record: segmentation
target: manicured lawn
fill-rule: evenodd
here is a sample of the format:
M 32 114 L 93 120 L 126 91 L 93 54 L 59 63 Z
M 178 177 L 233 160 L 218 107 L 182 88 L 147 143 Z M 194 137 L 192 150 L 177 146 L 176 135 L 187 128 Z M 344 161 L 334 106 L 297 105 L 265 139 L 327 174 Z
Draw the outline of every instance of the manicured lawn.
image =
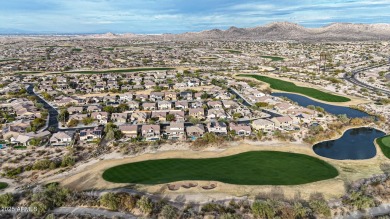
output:
M 247 152 L 230 156 L 217 158 L 197 159 L 169 159 L 151 160 L 126 164 L 113 167 L 105 171 L 102 176 L 107 181 L 118 183 L 159 184 L 185 180 L 195 180 L 218 181 L 232 184 L 245 185 L 294 185 L 308 183 L 333 178 L 337 176 L 338 172 L 334 167 L 322 160 L 309 156 L 301 154 L 269 151 L 255 151 L 253 152 Z
M 25 146 L 15 146 L 14 149 L 18 149 L 23 150 L 28 148 Z
M 8 184 L 4 182 L 0 182 L 0 190 L 4 189 L 8 187 Z
M 271 59 L 271 61 L 283 61 L 284 59 L 285 58 L 274 56 L 260 56 L 263 58 Z
M 173 69 L 175 68 L 138 68 L 134 69 L 118 69 L 112 70 L 94 71 L 73 71 L 61 72 L 64 73 L 71 73 L 88 74 L 96 74 L 111 73 L 115 73 L 132 72 L 150 71 L 174 70 Z M 60 71 L 59 73 L 61 73 Z
M 376 139 L 377 144 L 379 145 L 383 153 L 386 157 L 390 159 L 390 134 L 389 136 L 385 136 L 381 138 Z
M 329 93 L 323 92 L 319 90 L 313 88 L 305 87 L 298 86 L 291 82 L 285 81 L 278 79 L 268 77 L 259 75 L 238 75 L 238 76 L 255 78 L 255 79 L 268 83 L 272 89 L 302 94 L 316 99 L 329 102 L 347 102 L 351 100 L 349 98 L 331 94 Z
M 23 71 L 21 72 L 14 72 L 17 74 L 36 74 L 41 73 L 43 72 L 37 71 Z
M 236 50 L 224 50 L 230 53 L 236 54 L 240 54 L 243 52 Z
M 15 59 L 11 58 L 13 59 L 1 59 L 0 62 L 14 61 L 18 61 L 20 59 Z
M 83 50 L 80 48 L 73 48 L 72 51 L 75 52 L 81 52 Z

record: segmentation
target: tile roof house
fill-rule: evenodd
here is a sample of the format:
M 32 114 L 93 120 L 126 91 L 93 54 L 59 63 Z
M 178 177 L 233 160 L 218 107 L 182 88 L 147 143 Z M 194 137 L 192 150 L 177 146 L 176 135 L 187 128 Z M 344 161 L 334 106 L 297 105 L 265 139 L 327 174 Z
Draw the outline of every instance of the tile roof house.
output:
M 194 102 L 190 103 L 190 107 L 193 108 L 202 108 L 203 107 L 203 103 L 199 101 Z
M 164 92 L 164 96 L 165 100 L 175 100 L 177 99 L 177 95 L 176 92 Z
M 164 93 L 162 92 L 151 92 L 150 95 L 150 100 L 152 101 L 156 101 L 154 102 L 159 101 L 160 101 L 164 99 Z
M 225 123 L 223 122 L 212 120 L 207 125 L 208 132 L 210 132 L 214 133 L 218 135 L 227 135 L 227 127 Z
M 222 105 L 221 101 L 210 101 L 206 103 L 208 104 L 207 105 L 211 108 L 222 109 Z
M 69 113 L 70 114 L 82 113 L 83 111 L 83 107 L 79 106 L 80 107 L 72 107 L 74 106 L 67 108 L 67 110 Z
M 141 111 L 135 111 L 131 114 L 130 118 L 131 122 L 135 122 L 136 121 L 138 123 L 145 123 L 149 117 L 150 113 Z
M 185 120 L 185 112 L 180 110 L 172 110 L 168 112 L 170 113 L 168 114 L 171 114 L 175 116 L 175 121 L 178 122 L 184 122 Z
M 283 116 L 279 117 L 274 117 L 270 120 L 275 123 L 275 127 L 282 128 L 282 129 L 286 128 L 290 128 L 293 124 L 293 119 L 289 116 Z
M 194 98 L 197 100 L 202 100 L 202 95 L 205 93 L 203 92 L 198 92 L 194 94 Z
M 96 126 L 98 127 L 85 129 L 80 130 L 80 135 L 79 133 L 80 139 L 80 141 L 87 141 L 87 142 L 102 138 L 103 134 L 104 127 L 102 126 Z
M 205 132 L 205 129 L 203 124 L 197 124 L 195 125 L 186 127 L 186 133 L 188 138 L 192 140 L 196 140 L 198 138 L 203 136 Z
M 144 110 L 155 110 L 157 109 L 156 104 L 157 103 L 152 102 L 154 103 L 148 102 L 144 102 L 146 103 L 142 103 L 142 106 Z
M 183 122 L 172 122 L 166 129 L 164 135 L 168 138 L 166 139 L 173 140 L 183 140 L 185 139 L 185 135 L 184 124 Z
M 126 105 L 128 105 L 130 110 L 134 110 L 139 109 L 139 104 L 140 106 L 139 102 L 135 101 L 130 101 L 126 103 L 128 104 Z
M 167 101 L 158 101 L 158 109 L 161 110 L 167 110 L 172 108 L 172 106 L 171 102 Z
M 159 121 L 162 122 L 166 121 L 166 117 L 168 113 L 167 111 L 152 111 L 151 118 L 158 118 Z
M 122 124 L 127 122 L 128 114 L 126 113 L 112 113 L 111 116 L 111 121 L 112 121 L 117 124 Z
M 71 144 L 72 140 L 72 135 L 69 134 L 65 132 L 58 132 L 53 134 L 49 141 L 52 146 L 67 146 Z
M 145 94 L 137 94 L 135 98 L 136 100 L 140 100 L 140 101 L 144 102 L 149 99 L 149 95 Z
M 16 136 L 22 133 L 25 133 L 28 126 L 29 128 L 30 124 L 30 120 L 18 120 L 9 124 L 3 125 L 1 134 L 3 135 L 3 139 L 6 139 L 11 137 L 13 136 L 17 137 Z
M 224 107 L 228 109 L 240 106 L 234 101 L 232 100 L 223 100 L 222 103 Z
M 124 94 L 119 94 L 119 101 L 123 102 L 127 102 L 132 100 L 133 98 L 133 93 L 122 93 Z
M 20 145 L 27 146 L 29 145 L 29 141 L 33 138 L 29 136 L 24 134 L 19 134 L 16 138 L 12 137 L 10 139 L 11 144 L 16 144 Z
M 121 91 L 126 91 L 131 90 L 134 88 L 132 87 L 134 86 L 130 85 L 126 84 L 128 85 L 123 85 L 120 87 Z
M 249 125 L 239 124 L 231 123 L 230 122 L 229 127 L 231 131 L 235 131 L 236 135 L 241 136 L 250 136 L 251 134 L 251 127 Z
M 274 105 L 274 109 L 281 113 L 283 113 L 283 114 L 287 112 L 288 110 L 296 108 L 295 107 L 295 106 L 291 104 L 287 103 L 278 103 Z
M 81 121 L 85 118 L 89 116 L 86 114 L 80 114 L 76 113 L 78 114 L 73 114 L 69 116 L 69 121 L 73 119 L 74 120 L 76 120 Z
M 252 124 L 253 129 L 260 130 L 267 132 L 271 132 L 275 130 L 275 123 L 267 119 L 258 119 L 253 121 Z
M 188 101 L 176 101 L 175 104 L 175 108 L 178 109 L 187 109 L 188 107 Z
M 228 118 L 228 117 L 223 109 L 216 108 L 214 109 L 209 109 L 208 112 L 207 118 L 209 119 L 224 118 Z
M 87 108 L 87 112 L 100 112 L 102 109 L 103 108 L 99 105 L 89 105 Z
M 182 91 L 184 92 L 180 92 L 179 96 L 184 100 L 193 100 L 193 95 L 191 91 Z
M 68 97 L 64 97 L 58 100 L 55 100 L 54 103 L 58 106 L 64 106 L 68 104 L 77 104 L 78 102 L 78 101 L 72 98 Z
M 151 81 L 146 81 L 144 84 L 145 88 L 149 89 L 155 87 L 156 85 L 156 83 Z
M 107 124 L 108 120 L 108 113 L 106 112 L 92 112 L 91 115 L 92 118 L 98 120 L 99 123 L 102 124 Z
M 142 137 L 147 141 L 152 141 L 159 140 L 160 138 L 160 125 L 142 125 L 141 132 Z
M 135 125 L 123 124 L 125 125 L 120 125 L 119 128 L 126 137 L 132 138 L 136 138 L 138 135 L 138 127 L 139 126 Z
M 205 113 L 203 108 L 193 108 L 189 109 L 189 116 L 199 119 L 204 119 L 205 117 Z

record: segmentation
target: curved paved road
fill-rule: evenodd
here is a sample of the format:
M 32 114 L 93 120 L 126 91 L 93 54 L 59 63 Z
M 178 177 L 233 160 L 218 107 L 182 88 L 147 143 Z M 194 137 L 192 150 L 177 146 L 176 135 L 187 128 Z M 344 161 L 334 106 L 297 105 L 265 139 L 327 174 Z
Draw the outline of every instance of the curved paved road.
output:
M 57 117 L 58 117 L 58 111 L 49 104 L 42 98 L 34 92 L 34 85 L 32 84 L 28 84 L 27 91 L 28 94 L 31 95 L 35 96 L 37 98 L 37 102 L 43 104 L 43 107 L 48 110 L 49 116 L 48 125 L 46 129 L 44 130 L 48 130 L 48 129 L 54 132 L 56 132 L 58 131 L 58 127 L 59 125 Z
M 27 88 L 27 92 L 28 94 L 36 97 L 37 98 L 37 102 L 43 104 L 43 107 L 48 110 L 49 116 L 49 117 L 46 128 L 45 128 L 41 131 L 49 130 L 55 133 L 59 131 L 75 131 L 88 128 L 93 128 L 97 126 L 87 126 L 71 128 L 63 128 L 59 127 L 58 116 L 59 115 L 58 110 L 41 97 L 41 96 L 34 92 L 34 85 L 30 83 L 29 83 Z
M 371 66 L 358 69 L 352 71 L 352 76 L 348 76 L 346 73 L 344 76 L 344 80 L 349 81 L 349 82 L 361 87 L 363 87 L 369 90 L 374 91 L 379 91 L 385 94 L 390 96 L 390 91 L 379 88 L 376 87 L 369 84 L 363 83 L 365 82 L 360 81 L 356 78 L 357 74 L 361 73 L 368 70 L 384 66 L 389 65 L 387 64 L 381 64 L 379 65 Z

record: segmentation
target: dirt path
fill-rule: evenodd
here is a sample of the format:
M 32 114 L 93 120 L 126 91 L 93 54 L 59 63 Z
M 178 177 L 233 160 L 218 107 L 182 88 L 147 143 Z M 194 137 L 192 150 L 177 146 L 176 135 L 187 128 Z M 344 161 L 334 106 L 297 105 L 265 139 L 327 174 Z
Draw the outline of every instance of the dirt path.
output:
M 86 216 L 84 215 L 92 216 L 90 215 L 97 216 L 104 216 L 108 218 L 119 218 L 134 219 L 139 218 L 134 215 L 129 213 L 110 211 L 102 209 L 93 208 L 79 207 L 61 207 L 53 210 L 51 212 L 55 214 L 68 215 L 68 214 L 75 215 Z

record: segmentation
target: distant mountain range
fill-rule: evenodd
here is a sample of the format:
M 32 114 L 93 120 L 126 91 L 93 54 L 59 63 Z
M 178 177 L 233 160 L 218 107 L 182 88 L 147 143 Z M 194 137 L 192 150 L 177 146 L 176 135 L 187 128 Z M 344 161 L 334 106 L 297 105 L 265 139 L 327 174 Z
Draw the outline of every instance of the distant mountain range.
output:
M 261 26 L 250 28 L 243 28 L 231 27 L 226 30 L 215 29 L 198 32 L 190 32 L 179 34 L 144 35 L 136 34 L 113 34 L 111 33 L 99 35 L 94 35 L 97 37 L 105 37 L 109 38 L 114 37 L 137 38 L 143 38 L 173 40 L 249 40 L 264 41 L 275 40 L 314 41 L 328 41 L 381 40 L 390 40 L 390 24 L 363 24 L 341 23 L 335 23 L 319 28 L 306 28 L 297 24 L 288 22 L 276 22 Z
M 306 28 L 297 24 L 288 22 L 275 22 L 263 26 L 259 26 L 251 28 L 243 28 L 231 27 L 226 30 L 215 29 L 198 32 L 189 32 L 178 34 L 160 34 L 156 35 L 144 34 L 131 34 L 133 33 L 119 34 L 110 33 L 102 34 L 91 34 L 87 37 L 100 38 L 138 38 L 158 40 L 235 40 L 276 41 L 280 40 L 309 41 L 328 41 L 381 40 L 390 40 L 390 24 L 363 24 L 341 23 L 335 23 L 318 28 Z M 24 31 L 16 30 L 11 31 L 20 34 L 26 33 Z M 4 34 L 5 30 L 0 29 L 0 34 Z
M 263 40 L 299 40 L 297 41 L 306 40 L 379 40 L 390 39 L 390 24 L 362 24 L 340 23 L 334 23 L 330 25 L 318 28 L 306 28 L 295 23 L 283 22 L 279 22 L 277 23 L 273 23 L 263 26 L 251 28 L 240 28 L 232 27 L 225 31 L 217 30 L 204 31 L 199 33 L 189 34 L 194 36 L 215 38 L 238 39 Z

